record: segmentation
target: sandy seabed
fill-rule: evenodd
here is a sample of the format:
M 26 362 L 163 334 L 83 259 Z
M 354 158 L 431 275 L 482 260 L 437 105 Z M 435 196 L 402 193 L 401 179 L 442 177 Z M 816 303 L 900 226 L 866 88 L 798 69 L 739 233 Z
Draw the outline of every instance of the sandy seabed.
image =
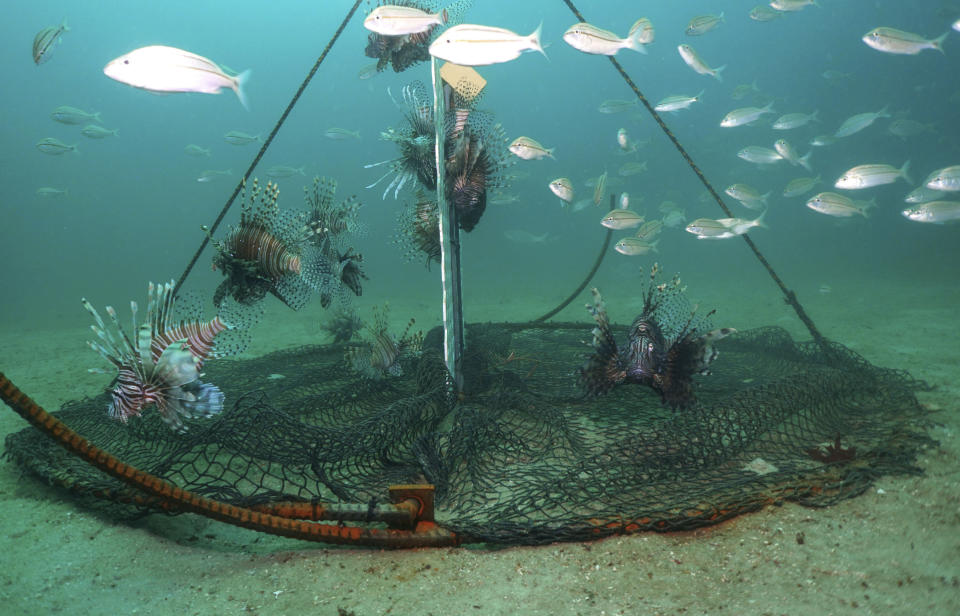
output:
M 788 503 L 693 532 L 639 535 L 541 547 L 429 549 L 398 552 L 327 547 L 255 533 L 194 516 L 150 516 L 131 526 L 85 509 L 66 494 L 24 475 L 9 461 L 0 464 L 0 534 L 5 540 L 0 562 L 0 611 L 4 614 L 210 614 L 501 615 L 810 614 L 954 615 L 960 613 L 960 400 L 959 289 L 909 280 L 831 281 L 830 293 L 800 293 L 824 334 L 858 352 L 876 365 L 906 369 L 935 388 L 917 395 L 936 423 L 929 434 L 940 443 L 920 454 L 923 476 L 883 477 L 864 495 L 819 510 Z M 98 393 L 107 377 L 84 372 L 98 360 L 85 346 L 88 330 L 37 327 L 0 331 L 0 370 L 44 407 L 54 411 L 66 400 Z M 717 324 L 741 328 L 781 324 L 800 340 L 808 338 L 781 298 L 771 294 L 759 302 L 720 287 L 699 289 L 706 305 L 719 305 L 735 317 Z M 257 339 L 247 353 L 253 355 L 318 340 L 319 307 L 293 318 L 271 308 L 271 337 Z M 504 298 L 473 299 L 468 320 L 528 320 L 556 302 L 556 298 L 514 294 Z M 426 330 L 439 323 L 438 309 L 422 301 L 392 298 L 390 315 L 400 328 L 412 314 Z M 7 410 L 0 412 L 0 432 L 4 436 L 27 426 L 21 418 Z M 580 299 L 556 318 L 588 322 Z M 360 304 L 361 315 L 368 315 L 369 304 Z M 610 311 L 615 321 L 630 318 Z

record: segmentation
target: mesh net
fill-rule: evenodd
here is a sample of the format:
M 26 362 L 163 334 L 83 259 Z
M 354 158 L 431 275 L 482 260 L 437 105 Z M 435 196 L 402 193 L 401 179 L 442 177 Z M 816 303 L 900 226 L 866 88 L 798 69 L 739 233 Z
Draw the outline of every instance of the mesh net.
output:
M 365 379 L 348 367 L 349 345 L 304 346 L 254 359 L 210 362 L 205 374 L 223 390 L 231 407 L 212 419 L 189 420 L 186 434 L 171 433 L 153 412 L 125 425 L 105 418 L 108 396 L 69 402 L 57 414 L 64 422 L 121 460 L 199 494 L 243 506 L 290 500 L 363 503 L 384 499 L 389 485 L 426 482 L 436 485 L 436 522 L 472 540 L 524 544 L 592 538 L 632 530 L 679 530 L 705 526 L 782 500 L 820 507 L 861 493 L 881 474 L 918 472 L 914 456 L 927 442 L 924 414 L 913 393 L 922 385 L 903 372 L 876 367 L 836 343 L 828 357 L 813 343 L 795 343 L 782 328 L 765 328 L 736 333 L 718 343 L 720 353 L 709 377 L 696 377 L 697 403 L 672 411 L 652 389 L 623 385 L 600 397 L 585 396 L 577 384 L 576 369 L 583 363 L 592 330 L 583 324 L 510 324 L 468 325 L 464 394 L 452 395 L 440 353 L 443 332 L 434 329 L 399 377 Z M 162 511 L 157 502 L 141 499 L 136 491 L 69 455 L 32 427 L 7 437 L 5 454 L 22 467 L 51 482 L 70 488 L 122 516 Z M 623 338 L 628 328 L 611 326 L 612 333 Z

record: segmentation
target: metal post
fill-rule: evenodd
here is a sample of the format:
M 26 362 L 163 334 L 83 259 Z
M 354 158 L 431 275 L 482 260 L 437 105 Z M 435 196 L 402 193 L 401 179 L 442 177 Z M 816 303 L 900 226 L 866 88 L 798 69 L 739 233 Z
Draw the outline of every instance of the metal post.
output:
M 461 283 L 459 228 L 457 222 L 457 212 L 452 204 L 447 203 L 445 188 L 445 134 L 446 98 L 444 92 L 444 84 L 439 72 L 439 63 L 436 57 L 432 57 L 432 80 L 434 99 L 435 145 L 437 178 L 436 185 L 436 192 L 439 215 L 439 227 L 441 251 L 442 308 L 444 335 L 444 358 L 446 366 L 452 378 L 453 385 L 458 392 L 462 390 L 463 378 L 460 369 L 464 346 Z

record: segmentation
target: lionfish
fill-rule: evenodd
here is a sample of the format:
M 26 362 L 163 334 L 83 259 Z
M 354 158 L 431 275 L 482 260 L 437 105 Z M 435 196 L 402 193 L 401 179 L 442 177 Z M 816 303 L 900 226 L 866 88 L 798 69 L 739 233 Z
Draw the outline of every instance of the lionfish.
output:
M 603 299 L 596 288 L 592 289 L 594 303 L 586 305 L 597 324 L 593 331 L 593 352 L 579 371 L 580 382 L 588 394 L 597 395 L 605 393 L 622 383 L 636 383 L 650 387 L 660 395 L 663 402 L 673 408 L 684 408 L 694 403 L 693 374 L 710 374 L 709 365 L 719 355 L 713 343 L 737 331 L 733 328 L 709 329 L 709 317 L 716 311 L 711 311 L 703 317 L 697 317 L 696 307 L 690 310 L 678 277 L 667 283 L 655 284 L 659 268 L 654 263 L 644 298 L 642 310 L 630 326 L 626 343 L 622 348 L 618 346 L 612 334 Z M 689 311 L 686 321 L 681 323 L 682 313 Z
M 458 0 L 443 9 L 445 17 L 445 22 L 442 27 L 438 23 L 423 32 L 398 36 L 386 35 L 370 32 L 365 50 L 366 56 L 377 60 L 377 72 L 383 71 L 388 64 L 397 72 L 401 72 L 416 64 L 430 59 L 429 45 L 435 33 L 459 22 L 463 14 L 472 4 L 472 0 Z M 423 0 L 391 0 L 389 4 L 419 9 L 428 13 L 438 13 L 436 3 Z
M 208 417 L 223 411 L 224 394 L 216 386 L 200 381 L 202 366 L 208 358 L 222 356 L 225 352 L 215 339 L 224 332 L 237 330 L 242 320 L 241 313 L 237 313 L 237 322 L 221 313 L 209 321 L 193 320 L 174 321 L 173 280 L 166 284 L 148 286 L 148 303 L 144 321 L 138 325 L 136 301 L 131 303 L 133 333 L 131 338 L 121 327 L 115 309 L 109 305 L 105 309 L 113 327 L 108 326 L 94 307 L 85 298 L 81 302 L 97 323 L 90 327 L 100 341 L 88 341 L 87 345 L 116 367 L 117 372 L 108 409 L 109 417 L 125 422 L 132 416 L 140 416 L 142 411 L 151 405 L 156 406 L 164 422 L 174 431 L 181 432 L 187 430 L 181 418 Z M 102 369 L 92 368 L 89 372 L 108 373 Z
M 440 262 L 441 256 L 441 248 L 439 230 L 439 215 L 437 202 L 418 189 L 413 203 L 407 205 L 398 215 L 399 233 L 395 242 L 401 246 L 412 260 L 420 256 L 424 257 L 428 270 L 431 262 Z
M 249 199 L 244 195 L 239 225 L 233 226 L 223 240 L 211 240 L 216 249 L 213 264 L 214 269 L 222 271 L 226 278 L 218 287 L 214 296 L 214 303 L 219 307 L 228 294 L 242 304 L 251 305 L 259 301 L 269 292 L 295 311 L 307 303 L 313 292 L 326 292 L 333 283 L 334 266 L 310 240 L 316 231 L 307 226 L 307 214 L 278 209 L 277 203 L 279 196 L 279 186 L 269 182 L 263 190 L 255 178 Z
M 315 177 L 312 189 L 304 188 L 306 201 L 310 208 L 306 224 L 311 233 L 310 241 L 315 245 L 329 265 L 332 274 L 327 278 L 332 284 L 321 290 L 321 305 L 327 308 L 335 297 L 340 300 L 342 305 L 347 301 L 346 289 L 350 290 L 357 296 L 362 295 L 362 279 L 368 279 L 361 266 L 364 257 L 347 244 L 347 237 L 360 237 L 366 232 L 358 219 L 358 212 L 361 205 L 354 195 L 336 203 L 335 198 L 337 183 L 335 179 L 323 177 Z
M 444 86 L 447 110 L 444 129 L 445 141 L 445 199 L 457 209 L 459 227 L 468 232 L 474 228 L 485 210 L 487 189 L 503 188 L 506 178 L 503 171 L 513 162 L 507 155 L 507 141 L 502 127 L 494 122 L 492 114 L 474 109 L 480 97 L 463 87 L 463 94 L 448 86 Z M 389 171 L 367 188 L 372 188 L 388 177 L 394 176 L 382 194 L 384 198 L 393 189 L 395 199 L 406 184 L 417 182 L 427 191 L 435 191 L 437 184 L 435 157 L 435 134 L 432 103 L 423 84 L 416 82 L 403 88 L 402 102 L 394 101 L 403 112 L 406 120 L 405 125 L 398 129 L 390 128 L 380 134 L 382 138 L 396 143 L 401 154 L 393 159 L 366 165 L 369 168 L 389 164 Z
M 372 339 L 361 347 L 353 347 L 347 350 L 346 359 L 353 368 L 363 376 L 370 379 L 379 380 L 389 375 L 398 376 L 403 375 L 402 360 L 420 353 L 422 342 L 422 332 L 411 334 L 410 330 L 415 321 L 412 317 L 403 332 L 398 338 L 388 332 L 388 321 L 389 305 L 385 305 L 381 311 L 373 307 L 374 316 L 372 324 L 368 323 L 365 327 Z

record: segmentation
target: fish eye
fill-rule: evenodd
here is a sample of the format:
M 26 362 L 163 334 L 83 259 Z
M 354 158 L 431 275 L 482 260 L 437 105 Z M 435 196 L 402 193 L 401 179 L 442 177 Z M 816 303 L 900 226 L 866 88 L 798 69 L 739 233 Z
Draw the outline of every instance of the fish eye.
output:
M 125 64 L 129 64 L 129 60 L 127 59 L 126 59 L 122 62 Z

